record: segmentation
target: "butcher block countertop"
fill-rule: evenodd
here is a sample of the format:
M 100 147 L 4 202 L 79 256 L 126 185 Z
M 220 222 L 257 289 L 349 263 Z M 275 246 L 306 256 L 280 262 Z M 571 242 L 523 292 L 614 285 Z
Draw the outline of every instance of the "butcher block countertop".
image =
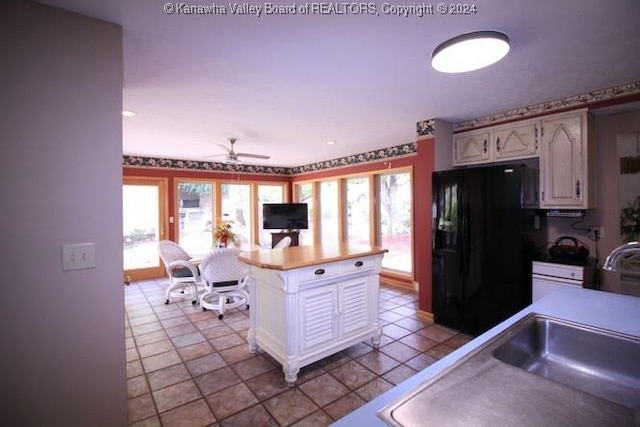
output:
M 366 245 L 347 243 L 335 245 L 319 245 L 293 246 L 280 249 L 262 250 L 243 252 L 239 255 L 239 259 L 243 262 L 256 267 L 277 270 L 288 270 L 317 265 L 332 262 L 385 253 L 387 249 Z

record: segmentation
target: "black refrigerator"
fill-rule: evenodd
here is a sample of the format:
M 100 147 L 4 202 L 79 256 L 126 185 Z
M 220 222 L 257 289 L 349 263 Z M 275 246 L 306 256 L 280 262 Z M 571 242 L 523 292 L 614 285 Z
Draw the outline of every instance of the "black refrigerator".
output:
M 435 172 L 432 176 L 433 205 L 432 224 L 432 293 L 434 322 L 473 335 L 479 335 L 531 303 L 531 263 L 536 245 L 533 241 L 539 224 L 535 209 L 537 201 L 537 170 L 523 165 L 504 165 Z

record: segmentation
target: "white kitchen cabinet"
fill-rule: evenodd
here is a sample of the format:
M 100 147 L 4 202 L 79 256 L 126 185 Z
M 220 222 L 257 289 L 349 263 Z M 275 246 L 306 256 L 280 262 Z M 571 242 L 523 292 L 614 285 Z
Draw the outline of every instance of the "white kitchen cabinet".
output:
M 498 161 L 537 157 L 539 153 L 538 133 L 540 124 L 539 120 L 532 120 L 498 126 L 492 128 L 493 160 Z
M 459 133 L 454 136 L 454 166 L 458 166 L 474 164 L 481 164 L 518 159 L 535 158 L 539 156 L 539 139 L 538 135 L 540 124 L 540 120 L 528 120 L 523 122 L 512 123 Z
M 382 333 L 382 327 L 379 322 L 379 276 L 383 254 L 386 250 L 368 246 L 343 244 L 338 249 L 320 246 L 301 246 L 285 248 L 278 251 L 255 251 L 241 254 L 240 260 L 249 265 L 250 323 L 248 338 L 250 349 L 254 352 L 262 349 L 282 364 L 287 384 L 294 385 L 300 368 L 368 339 L 375 346 L 379 345 Z
M 489 164 L 523 159 L 540 158 L 540 209 L 591 209 L 596 207 L 595 191 L 594 142 L 591 117 L 586 108 L 565 113 L 559 113 L 540 118 L 526 120 L 474 130 L 462 132 L 454 135 L 454 155 L 453 166 Z
M 453 162 L 454 166 L 481 163 L 485 163 L 491 160 L 491 151 L 490 131 L 484 129 L 479 131 L 470 131 L 454 135 L 454 149 Z
M 370 278 L 366 276 L 327 286 L 301 291 L 299 297 L 299 308 L 302 318 L 300 334 L 301 352 L 305 354 L 326 348 L 354 334 L 364 331 L 372 324 L 371 319 L 372 312 L 368 309 L 371 298 L 372 287 L 369 282 Z
M 542 208 L 565 209 L 587 209 L 595 207 L 595 198 L 593 192 L 594 175 L 593 160 L 593 140 L 589 131 L 590 123 L 590 117 L 585 109 L 577 111 L 550 116 L 541 120 L 541 134 L 540 189 L 541 193 L 540 202 Z

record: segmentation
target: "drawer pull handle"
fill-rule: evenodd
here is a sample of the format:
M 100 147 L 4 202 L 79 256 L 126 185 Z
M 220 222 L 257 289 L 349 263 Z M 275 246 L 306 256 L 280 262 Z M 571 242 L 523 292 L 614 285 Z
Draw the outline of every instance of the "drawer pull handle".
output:
M 355 266 L 357 267 L 361 267 L 363 266 L 363 262 L 361 261 L 357 261 L 356 263 L 355 261 Z
M 321 268 L 315 271 L 315 275 L 323 275 L 325 272 L 325 270 Z

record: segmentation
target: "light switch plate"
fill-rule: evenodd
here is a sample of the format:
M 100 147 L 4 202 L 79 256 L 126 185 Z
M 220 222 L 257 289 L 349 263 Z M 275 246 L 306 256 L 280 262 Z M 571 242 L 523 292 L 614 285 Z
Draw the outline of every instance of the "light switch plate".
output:
M 95 268 L 95 243 L 62 244 L 63 261 L 63 271 L 83 269 Z

